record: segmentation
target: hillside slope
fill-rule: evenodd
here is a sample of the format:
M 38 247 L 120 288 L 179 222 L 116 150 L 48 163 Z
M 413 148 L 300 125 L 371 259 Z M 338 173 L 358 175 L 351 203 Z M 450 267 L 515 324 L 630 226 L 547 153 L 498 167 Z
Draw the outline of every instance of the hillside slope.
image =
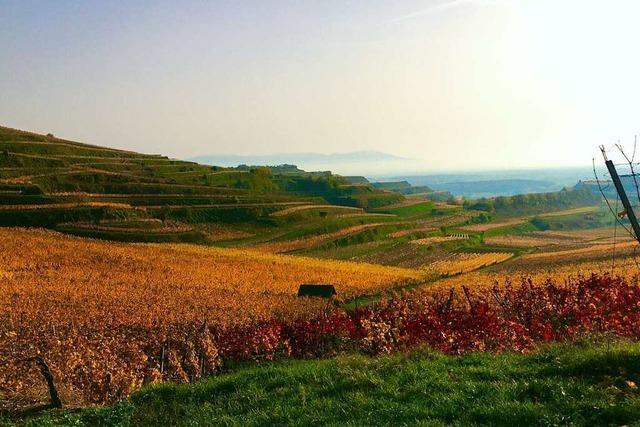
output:
M 91 145 L 4 127 L 0 129 L 0 226 L 43 226 L 85 236 L 134 241 L 201 241 L 204 236 L 197 224 L 233 223 L 248 224 L 272 224 L 271 213 L 301 205 L 334 205 L 364 208 L 383 206 L 403 200 L 400 194 L 376 189 L 371 186 L 353 186 L 343 178 L 327 172 L 305 172 L 293 166 L 226 168 L 173 159 L 160 155 L 139 153 Z

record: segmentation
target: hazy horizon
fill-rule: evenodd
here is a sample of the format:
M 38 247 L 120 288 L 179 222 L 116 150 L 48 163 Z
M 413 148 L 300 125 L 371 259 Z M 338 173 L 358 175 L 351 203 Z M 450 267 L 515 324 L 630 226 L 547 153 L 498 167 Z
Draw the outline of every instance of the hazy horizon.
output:
M 309 152 L 326 154 L 359 151 L 377 151 L 417 160 L 425 172 L 587 166 L 599 145 L 632 138 L 637 129 L 640 62 L 633 54 L 640 30 L 633 20 L 640 14 L 640 4 L 632 1 L 566 0 L 432 0 L 374 1 L 363 4 L 335 1 L 292 2 L 271 0 L 258 2 L 247 1 L 183 2 L 178 6 L 168 2 L 4 2 L 0 50 L 5 64 L 0 70 L 0 120 L 7 126 L 57 135 L 72 140 L 182 158 L 215 154 L 242 155 Z
M 423 160 L 399 157 L 394 154 L 367 150 L 368 151 L 320 153 L 304 152 L 243 155 L 212 154 L 190 157 L 184 160 L 195 161 L 202 164 L 233 167 L 240 165 L 256 166 L 261 165 L 273 166 L 285 164 L 293 164 L 304 170 L 311 171 L 328 170 L 341 175 L 361 175 L 373 178 L 386 178 L 397 176 L 451 175 L 460 174 L 489 173 L 503 173 L 555 170 L 591 170 L 592 166 L 587 163 L 561 166 L 501 167 L 503 168 L 489 167 L 445 168 L 425 166 Z M 363 154 L 362 158 L 356 161 L 351 160 L 356 154 Z

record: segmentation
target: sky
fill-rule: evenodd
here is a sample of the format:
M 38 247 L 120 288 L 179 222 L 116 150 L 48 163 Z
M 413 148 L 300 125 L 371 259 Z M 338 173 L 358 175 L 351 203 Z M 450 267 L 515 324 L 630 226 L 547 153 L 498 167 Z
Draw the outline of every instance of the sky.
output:
M 631 141 L 640 128 L 640 57 L 636 52 L 640 36 L 640 2 L 633 0 L 394 0 L 341 1 L 333 0 L 180 1 L 58 1 L 0 0 L 0 124 L 96 144 L 182 158 L 211 154 L 247 155 L 302 152 L 325 153 L 376 150 L 416 160 L 427 171 L 589 165 L 598 145 Z

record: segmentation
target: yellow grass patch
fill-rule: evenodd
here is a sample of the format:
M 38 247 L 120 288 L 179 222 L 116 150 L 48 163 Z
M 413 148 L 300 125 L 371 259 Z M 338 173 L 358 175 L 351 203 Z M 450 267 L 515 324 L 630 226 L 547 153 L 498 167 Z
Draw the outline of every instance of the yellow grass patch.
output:
M 497 228 L 522 224 L 528 220 L 521 217 L 493 222 L 480 224 L 467 225 L 460 229 L 471 232 L 481 232 L 486 231 Z
M 490 253 L 463 253 L 453 254 L 448 258 L 426 265 L 422 270 L 448 275 L 464 273 L 505 261 L 512 257 L 513 253 L 501 252 L 494 252 Z

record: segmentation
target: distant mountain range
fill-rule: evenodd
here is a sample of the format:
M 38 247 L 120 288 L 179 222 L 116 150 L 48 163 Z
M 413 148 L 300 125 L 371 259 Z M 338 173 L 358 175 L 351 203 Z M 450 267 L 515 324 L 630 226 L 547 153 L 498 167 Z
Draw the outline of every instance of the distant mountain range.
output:
M 481 171 L 469 172 L 445 173 L 426 175 L 378 177 L 378 181 L 407 181 L 414 186 L 427 185 L 435 190 L 448 191 L 457 196 L 462 196 L 470 198 L 505 196 L 538 192 L 546 192 L 557 191 L 565 187 L 571 188 L 579 181 L 590 177 L 594 173 L 587 167 L 569 167 L 561 168 L 517 170 Z
M 189 160 L 204 164 L 222 166 L 237 166 L 242 164 L 251 165 L 271 165 L 294 164 L 304 169 L 309 169 L 321 165 L 333 165 L 363 163 L 388 162 L 403 161 L 407 159 L 390 154 L 376 151 L 357 151 L 353 152 L 325 154 L 317 153 L 286 153 L 267 155 L 208 155 L 198 156 L 188 159 Z

